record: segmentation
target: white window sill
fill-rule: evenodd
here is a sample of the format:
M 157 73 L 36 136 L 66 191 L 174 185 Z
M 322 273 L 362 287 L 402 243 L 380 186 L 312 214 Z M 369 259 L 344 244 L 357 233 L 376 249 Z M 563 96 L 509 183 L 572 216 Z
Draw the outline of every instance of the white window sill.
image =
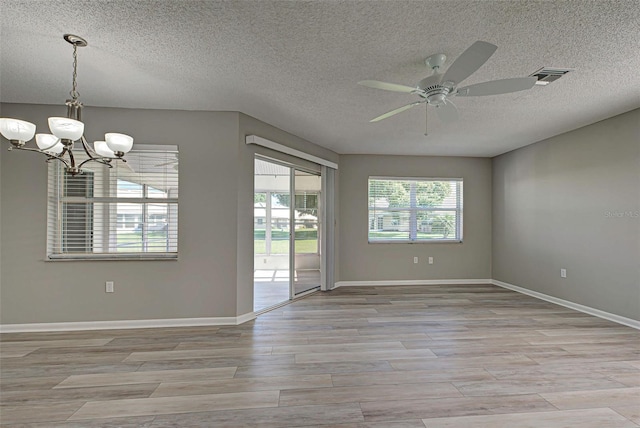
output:
M 44 260 L 49 262 L 70 261 L 174 261 L 178 260 L 178 253 L 160 253 L 154 254 L 150 253 L 148 254 L 63 254 L 50 255 Z
M 430 244 L 434 243 L 436 244 L 451 243 L 458 244 L 463 242 L 462 240 L 446 239 L 434 239 L 432 240 L 418 240 L 414 241 L 408 240 L 369 240 L 368 243 L 371 244 Z

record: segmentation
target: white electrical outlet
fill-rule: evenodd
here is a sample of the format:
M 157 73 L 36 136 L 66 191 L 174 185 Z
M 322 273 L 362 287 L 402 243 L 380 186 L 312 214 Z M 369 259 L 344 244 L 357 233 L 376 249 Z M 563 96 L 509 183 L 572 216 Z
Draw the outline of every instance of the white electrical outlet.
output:
M 564 269 L 560 269 L 560 274 L 561 278 L 565 278 L 567 277 L 567 273 L 566 269 L 562 268 Z
M 105 289 L 106 293 L 113 293 L 114 291 L 114 282 L 112 281 L 107 281 L 105 284 Z
M 433 257 L 429 257 L 428 259 L 428 263 L 431 264 L 435 263 L 434 262 L 434 261 Z
M 413 259 L 413 263 L 416 264 L 418 263 L 418 257 L 414 257 Z

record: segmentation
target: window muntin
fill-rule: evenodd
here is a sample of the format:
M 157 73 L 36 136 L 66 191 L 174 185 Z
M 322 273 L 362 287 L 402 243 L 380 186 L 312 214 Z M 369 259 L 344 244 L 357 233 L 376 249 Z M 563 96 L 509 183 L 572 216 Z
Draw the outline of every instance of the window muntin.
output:
M 178 226 L 178 186 L 177 147 L 139 145 L 126 156 L 127 162 L 112 161 L 113 168 L 92 162 L 83 165 L 84 173 L 75 177 L 66 173 L 62 164 L 58 162 L 49 164 L 49 185 L 47 253 L 49 259 L 156 258 L 177 258 Z M 74 151 L 75 160 L 82 162 L 87 157 L 83 151 Z
M 368 241 L 372 243 L 385 242 L 462 242 L 463 179 L 400 178 L 384 177 L 370 177 L 368 183 Z

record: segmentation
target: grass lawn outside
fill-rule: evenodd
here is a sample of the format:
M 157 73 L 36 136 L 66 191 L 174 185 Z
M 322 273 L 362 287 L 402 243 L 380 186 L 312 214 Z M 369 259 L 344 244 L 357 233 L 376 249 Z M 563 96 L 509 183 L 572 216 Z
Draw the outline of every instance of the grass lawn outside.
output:
M 404 232 L 400 231 L 369 231 L 369 238 L 377 238 L 389 240 L 409 240 L 409 232 L 407 231 Z M 448 239 L 441 233 L 433 233 L 417 232 L 417 239 Z
M 296 240 L 295 245 L 296 253 L 309 253 L 314 254 L 318 252 L 318 244 L 317 239 L 308 239 L 306 240 Z M 289 240 L 272 240 L 271 245 L 271 254 L 289 254 Z M 258 255 L 266 253 L 265 246 L 265 240 L 254 240 L 254 254 Z
M 314 228 L 299 228 L 295 230 L 295 249 L 296 253 L 313 254 L 318 254 L 318 230 Z M 271 229 L 271 254 L 289 254 L 289 231 L 285 230 Z M 266 254 L 265 241 L 265 229 L 254 229 L 254 254 Z
M 142 232 L 125 232 L 127 233 L 117 232 L 117 252 L 137 252 L 142 251 Z M 147 233 L 147 246 L 149 252 L 167 252 L 167 231 L 155 231 Z

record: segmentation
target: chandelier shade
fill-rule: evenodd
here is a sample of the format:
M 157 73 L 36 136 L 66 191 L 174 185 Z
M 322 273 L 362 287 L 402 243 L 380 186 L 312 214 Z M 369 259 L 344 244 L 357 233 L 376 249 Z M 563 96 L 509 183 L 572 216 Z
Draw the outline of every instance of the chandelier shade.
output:
M 95 141 L 94 144 L 94 149 L 97 154 L 103 157 L 108 158 L 116 158 L 116 155 L 113 150 L 110 149 L 105 141 Z
M 133 144 L 133 138 L 127 135 L 118 133 L 106 133 L 105 138 L 107 146 L 114 152 L 128 153 L 131 149 Z
M 37 127 L 32 123 L 17 119 L 9 118 L 0 118 L 0 133 L 7 139 L 11 141 L 21 142 L 23 144 L 33 138 Z
M 80 139 L 84 132 L 84 124 L 77 120 L 64 117 L 50 117 L 48 120 L 49 127 L 52 133 L 57 137 L 63 140 L 68 140 L 75 141 Z
M 96 141 L 92 148 L 88 143 L 84 135 L 85 126 L 81 119 L 83 105 L 78 98 L 79 94 L 77 90 L 77 47 L 87 47 L 87 41 L 81 37 L 70 34 L 65 34 L 64 39 L 73 46 L 73 65 L 72 88 L 70 92 L 71 99 L 66 100 L 67 117 L 48 117 L 48 124 L 52 134 L 36 134 L 36 126 L 32 123 L 20 119 L 10 118 L 0 118 L 0 134 L 6 138 L 11 144 L 10 150 L 15 149 L 35 152 L 47 155 L 47 161 L 58 160 L 65 164 L 67 172 L 72 175 L 82 174 L 82 165 L 88 162 L 98 162 L 111 168 L 114 160 L 126 162 L 123 156 L 131 150 L 133 145 L 133 137 L 120 133 L 106 133 L 104 141 Z M 81 156 L 82 160 L 77 166 L 73 151 L 75 142 L 79 142 L 86 155 Z M 34 138 L 36 136 L 36 148 L 25 147 L 26 143 Z
M 64 148 L 64 146 L 61 142 L 59 138 L 54 135 L 50 134 L 36 134 L 36 144 L 40 150 L 57 154 L 60 154 Z

